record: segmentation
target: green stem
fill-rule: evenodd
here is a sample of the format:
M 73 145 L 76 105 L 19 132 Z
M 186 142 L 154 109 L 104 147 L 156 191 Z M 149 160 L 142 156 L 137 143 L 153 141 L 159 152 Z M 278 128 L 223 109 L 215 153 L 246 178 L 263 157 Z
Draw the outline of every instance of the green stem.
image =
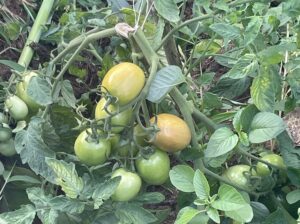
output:
M 46 23 L 48 19 L 54 3 L 54 0 L 44 0 L 40 8 L 34 23 L 28 37 L 20 57 L 18 61 L 18 63 L 26 68 L 28 67 L 31 60 L 33 56 L 34 51 L 33 50 L 30 46 L 31 43 L 38 42 L 40 38 L 42 31 L 43 27 Z
M 193 110 L 192 115 L 193 115 L 195 119 L 199 120 L 204 123 L 206 127 L 212 131 L 214 131 L 218 129 L 218 125 L 209 118 L 204 114 L 198 110 L 194 107 Z

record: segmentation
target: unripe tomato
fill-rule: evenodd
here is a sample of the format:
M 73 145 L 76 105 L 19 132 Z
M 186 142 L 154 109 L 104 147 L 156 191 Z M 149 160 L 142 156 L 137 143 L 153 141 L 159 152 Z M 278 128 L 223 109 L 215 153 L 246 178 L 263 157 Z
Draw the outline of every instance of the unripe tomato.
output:
M 119 143 L 121 138 L 120 134 L 113 134 L 113 135 L 109 137 L 109 138 L 111 145 L 111 152 L 114 152 L 116 148 Z
M 170 165 L 170 160 L 168 155 L 166 152 L 156 149 L 154 153 L 147 159 L 141 157 L 137 159 L 135 164 L 136 164 L 137 171 L 138 173 L 145 182 L 152 185 L 160 185 L 166 182 L 169 177 Z
M 3 113 L 0 112 L 0 124 L 4 124 L 2 123 L 8 124 L 8 120 L 7 116 Z
M 31 79 L 34 77 L 38 76 L 38 74 L 32 71 L 28 73 L 23 77 L 23 81 L 19 82 L 16 86 L 16 95 L 22 99 L 27 105 L 30 111 L 36 112 L 41 106 L 32 99 L 27 93 L 27 89 Z
M 134 157 L 137 154 L 138 150 L 138 149 L 135 145 L 131 145 L 131 143 L 130 141 L 125 139 L 121 139 L 114 149 L 113 150 L 116 155 L 123 157 L 127 157 L 130 155 L 130 151 L 131 149 Z
M 224 172 L 222 176 L 231 182 L 231 183 L 236 184 L 236 185 L 246 189 L 249 189 L 249 185 L 247 179 L 246 175 L 245 177 L 245 172 L 249 172 L 250 175 L 250 171 L 251 167 L 247 165 L 239 164 L 241 165 L 235 165 L 231 167 L 230 167 Z
M 136 65 L 132 63 L 125 62 L 114 66 L 107 73 L 104 78 L 102 82 L 103 91 L 107 91 L 113 96 L 117 97 L 119 105 L 124 105 L 128 103 L 138 96 L 144 85 L 145 81 L 145 77 L 144 73 L 141 68 Z
M 112 132 L 115 133 L 120 133 L 129 123 L 131 119 L 132 115 L 132 109 L 130 108 L 117 114 L 111 118 Z M 104 119 L 110 116 L 105 110 L 104 108 L 106 101 L 103 97 L 98 103 L 96 107 L 95 113 L 95 117 L 97 120 Z M 118 108 L 118 106 L 111 104 L 107 108 L 110 113 L 114 113 L 117 112 Z
M 171 152 L 175 152 L 180 151 L 187 147 L 189 144 L 191 140 L 191 132 L 188 126 L 185 121 L 178 117 L 172 114 L 168 114 L 165 113 L 157 115 L 157 125 L 160 130 L 160 131 L 156 133 L 153 143 L 156 146 L 160 149 L 164 151 Z M 155 117 L 152 117 L 150 120 L 151 124 L 155 122 Z
M 82 132 L 81 132 L 77 138 L 75 142 L 74 148 L 75 152 L 76 155 L 81 162 L 87 165 L 92 166 L 103 164 L 108 158 L 111 152 L 111 144 L 109 140 L 107 139 L 100 138 L 98 142 L 97 143 L 96 139 L 91 139 L 86 130 Z
M 13 96 L 9 96 L 6 100 L 5 103 L 6 108 L 8 109 L 10 114 L 14 119 L 18 121 L 19 120 L 24 120 L 28 114 L 28 108 L 24 101 L 17 96 L 15 95 L 11 95 Z
M 282 157 L 276 154 L 268 154 L 264 156 L 261 159 L 265 161 L 270 163 L 271 164 L 278 166 L 280 168 L 281 168 L 285 169 L 286 167 L 285 165 Z M 260 176 L 266 176 L 270 175 L 271 172 L 267 165 L 261 162 L 258 162 L 257 165 L 256 170 L 257 168 L 257 174 Z
M 14 141 L 11 137 L 8 141 L 2 142 L 0 144 L 0 153 L 5 156 L 12 156 L 16 154 L 15 145 L 14 146 Z
M 133 137 L 136 143 L 140 146 L 144 146 L 148 145 L 148 142 L 147 141 L 149 136 L 148 135 L 146 131 L 144 130 L 143 129 L 138 123 L 134 128 L 134 130 Z
M 120 169 L 115 170 L 112 175 L 111 177 L 113 178 L 121 175 L 121 179 L 119 184 L 116 190 L 112 196 L 113 201 L 128 201 L 132 199 L 139 193 L 142 183 L 141 178 L 135 173 L 126 170 L 122 168 L 118 168 Z
M 11 129 L 6 127 L 1 127 L 0 125 L 0 142 L 4 142 L 9 140 L 12 136 L 12 131 Z

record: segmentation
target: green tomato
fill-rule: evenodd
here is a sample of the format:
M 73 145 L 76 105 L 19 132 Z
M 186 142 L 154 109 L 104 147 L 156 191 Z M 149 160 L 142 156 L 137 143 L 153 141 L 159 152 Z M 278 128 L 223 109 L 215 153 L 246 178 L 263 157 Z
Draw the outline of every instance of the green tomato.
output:
M 113 178 L 121 175 L 121 179 L 119 184 L 116 190 L 112 196 L 113 201 L 128 201 L 134 198 L 139 192 L 141 188 L 142 182 L 140 177 L 135 173 L 126 170 L 122 168 L 118 168 L 120 169 L 115 170 L 112 175 L 111 177 Z
M 285 165 L 282 157 L 276 154 L 268 154 L 264 156 L 261 159 L 273 165 L 275 165 L 279 167 L 280 168 L 285 169 L 286 167 Z M 268 166 L 268 165 L 265 164 L 261 162 L 258 162 L 257 165 L 256 170 L 257 168 L 257 174 L 260 176 L 266 176 L 270 175 L 271 172 Z
M 167 153 L 160 150 L 156 149 L 154 153 L 147 159 L 140 157 L 136 160 L 136 165 L 137 171 L 138 173 L 145 182 L 152 185 L 160 185 L 166 182 L 169 177 L 170 165 L 170 161 L 169 157 Z
M 3 155 L 8 157 L 11 156 L 15 155 L 16 153 L 14 142 L 14 141 L 11 137 L 8 141 L 2 142 L 0 144 L 0 153 Z
M 117 145 L 116 146 L 114 150 L 114 153 L 119 156 L 122 157 L 127 157 L 130 155 L 130 151 L 132 148 L 133 152 L 133 156 L 137 155 L 138 149 L 135 145 L 131 145 L 130 141 L 125 139 L 121 139 Z
M 129 109 L 117 114 L 111 118 L 112 132 L 115 133 L 120 133 L 129 123 L 131 119 L 132 115 L 132 110 L 130 107 Z M 97 120 L 104 119 L 110 116 L 104 109 L 105 103 L 106 105 L 106 101 L 103 97 L 98 103 L 95 110 L 95 117 Z M 116 105 L 110 104 L 107 109 L 110 113 L 114 113 L 118 111 L 118 106 Z
M 102 139 L 100 138 L 98 142 L 94 139 L 90 139 L 90 137 L 87 132 L 87 130 L 81 132 L 77 138 L 74 147 L 75 153 L 79 160 L 83 163 L 90 166 L 94 166 L 102 164 L 107 160 L 110 154 L 111 150 L 111 144 L 109 140 L 107 139 Z
M 6 108 L 8 109 L 10 114 L 14 119 L 18 121 L 20 120 L 24 120 L 28 114 L 28 108 L 24 101 L 17 96 L 15 95 L 11 95 L 13 96 L 10 96 L 6 99 L 5 104 Z
M 7 116 L 3 113 L 0 112 L 0 124 L 4 124 L 2 123 L 8 124 L 8 120 Z
M 10 128 L 4 127 L 0 127 L 0 142 L 4 142 L 9 140 L 12 136 L 12 130 Z
M 22 99 L 26 104 L 28 106 L 29 110 L 34 112 L 38 111 L 38 109 L 42 107 L 42 106 L 37 103 L 29 96 L 27 92 L 28 86 L 33 77 L 37 77 L 38 75 L 38 74 L 32 71 L 23 76 L 23 80 L 16 85 L 16 95 Z
M 111 152 L 114 152 L 116 148 L 119 143 L 121 138 L 120 134 L 113 134 L 113 135 L 109 137 L 109 139 L 111 143 Z
M 134 133 L 133 137 L 136 143 L 140 146 L 147 146 L 148 144 L 147 140 L 148 136 L 147 132 L 140 126 L 142 125 L 137 124 L 134 128 Z
M 246 178 L 245 174 L 247 171 L 250 175 L 250 171 L 251 167 L 247 165 L 245 165 L 239 164 L 241 165 L 236 165 L 228 168 L 223 174 L 222 176 L 229 181 L 234 184 L 242 188 L 249 189 L 250 187 L 248 183 L 247 176 Z M 252 175 L 255 175 L 254 171 L 253 170 Z

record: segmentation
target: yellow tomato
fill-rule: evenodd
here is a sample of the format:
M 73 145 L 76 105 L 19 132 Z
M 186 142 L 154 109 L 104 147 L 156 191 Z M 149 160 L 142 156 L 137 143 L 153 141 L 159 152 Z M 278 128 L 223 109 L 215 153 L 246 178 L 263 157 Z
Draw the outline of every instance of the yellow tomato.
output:
M 157 115 L 157 125 L 160 130 L 160 131 L 156 133 L 153 143 L 156 146 L 162 150 L 169 152 L 176 152 L 182 150 L 188 146 L 191 140 L 191 132 L 188 126 L 185 121 L 175 115 L 163 113 L 164 114 L 161 114 Z M 150 120 L 151 124 L 155 122 L 155 117 L 152 117 Z
M 118 104 L 123 105 L 128 103 L 138 96 L 144 85 L 145 81 L 145 77 L 144 73 L 141 68 L 136 65 L 132 63 L 125 62 L 117 65 L 111 68 L 107 73 L 104 78 L 102 82 L 103 91 L 107 91 L 113 96 L 118 97 Z

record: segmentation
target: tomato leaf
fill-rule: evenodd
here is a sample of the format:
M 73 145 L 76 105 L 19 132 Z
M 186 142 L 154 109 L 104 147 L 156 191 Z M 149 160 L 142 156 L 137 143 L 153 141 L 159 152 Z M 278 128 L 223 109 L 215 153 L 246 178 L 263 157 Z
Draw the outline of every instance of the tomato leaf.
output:
M 158 71 L 150 87 L 149 92 L 146 99 L 154 103 L 158 103 L 171 91 L 173 87 L 185 81 L 184 77 L 181 70 L 178 66 L 170 65 L 165 67 Z
M 207 209 L 207 214 L 211 220 L 212 219 L 215 223 L 220 223 L 220 217 L 217 209 L 210 207 Z
M 46 80 L 39 77 L 32 77 L 28 85 L 27 92 L 28 96 L 32 98 L 32 100 L 33 100 L 40 105 L 46 106 L 47 105 L 52 103 L 53 102 L 51 94 L 51 89 L 50 85 Z
M 262 25 L 263 21 L 263 19 L 259 16 L 253 16 L 245 29 L 244 36 L 244 44 L 247 45 L 248 45 L 253 42 L 259 33 L 260 33 L 260 29 Z
M 247 204 L 245 200 L 241 194 L 233 187 L 225 184 L 224 184 L 222 185 L 221 185 L 218 191 L 218 193 L 219 199 L 216 200 L 212 202 L 211 206 L 216 209 L 223 211 L 232 211 L 240 209 L 246 206 Z
M 249 138 L 250 142 L 255 143 L 261 143 L 270 140 L 278 135 L 285 130 L 285 124 L 281 117 L 275 114 L 268 112 L 261 112 L 257 114 L 256 114 L 253 120 L 252 120 L 249 134 Z
M 196 215 L 200 213 L 200 211 L 194 208 L 190 207 L 184 207 L 184 208 L 180 210 L 178 215 L 177 216 L 177 220 L 176 218 L 175 224 L 185 224 L 190 222 Z
M 63 97 L 64 101 L 65 99 L 66 104 L 73 108 L 77 107 L 76 106 L 75 103 L 76 105 L 76 98 L 75 98 L 72 86 L 69 80 L 63 80 L 65 81 L 61 82 L 61 93 Z
M 208 143 L 207 147 L 205 151 L 205 157 L 217 157 L 222 155 L 230 151 L 237 145 L 238 141 L 238 136 L 232 132 L 229 128 L 225 127 L 216 130 L 212 135 Z
M 158 13 L 160 15 L 165 19 L 170 22 L 176 23 L 177 22 L 180 20 L 179 14 L 179 10 L 174 0 L 154 0 L 154 6 Z
M 195 191 L 193 183 L 194 174 L 194 170 L 190 167 L 185 165 L 177 165 L 170 170 L 169 174 L 171 182 L 178 190 L 185 192 L 193 192 Z
M 242 207 L 242 208 L 235 210 L 229 211 L 225 211 L 225 215 L 239 222 L 250 222 L 253 218 L 253 211 L 251 206 L 247 204 Z
M 141 224 L 142 223 L 152 223 L 158 220 L 157 219 L 151 212 L 150 212 L 146 210 L 140 206 L 136 204 L 132 203 L 127 203 L 129 204 L 121 203 L 123 204 L 118 204 L 115 214 L 122 222 L 123 223 Z
M 0 64 L 6 65 L 7 66 L 14 70 L 19 72 L 23 72 L 25 71 L 25 67 L 13 61 L 7 60 L 0 60 Z
M 103 183 L 102 183 L 95 187 L 95 191 L 93 193 L 92 197 L 94 201 L 94 209 L 99 209 L 99 208 L 103 203 L 103 202 L 111 197 L 120 183 L 121 177 L 116 177 L 114 178 L 109 180 Z
M 254 76 L 257 71 L 258 67 L 258 61 L 256 55 L 252 54 L 246 54 L 239 58 L 238 60 L 235 64 L 231 69 L 230 71 L 225 74 L 222 78 L 228 77 L 232 79 L 239 79 L 243 78 L 247 76 Z
M 286 197 L 287 201 L 289 204 L 293 204 L 297 202 L 298 201 L 300 201 L 300 189 L 298 189 L 293 191 L 292 191 L 288 193 Z
M 71 198 L 75 198 L 80 195 L 81 191 L 82 191 L 84 186 L 82 178 L 78 176 L 78 175 L 75 169 L 75 164 L 73 163 L 66 163 L 66 162 L 62 160 L 57 160 L 52 158 L 48 158 L 47 157 L 46 162 L 56 175 L 55 182 L 56 180 L 56 184 L 60 185 L 67 196 Z
M 283 208 L 279 207 L 276 211 L 270 214 L 266 219 L 264 223 L 265 224 L 295 224 L 297 223 L 291 215 Z
M 259 110 L 264 111 L 272 112 L 274 110 L 275 102 L 275 95 L 276 97 L 278 83 L 280 84 L 279 75 L 274 73 L 271 68 L 262 68 L 260 74 L 254 78 L 250 91 L 250 93 L 254 103 Z
M 10 212 L 0 214 L 0 223 L 7 224 L 32 224 L 34 219 L 36 215 L 36 211 L 34 207 L 31 205 L 22 205 L 20 209 Z
M 293 95 L 295 99 L 299 100 L 300 98 L 300 75 L 299 77 L 300 69 L 298 68 L 293 70 L 292 70 L 287 77 L 287 80 L 289 84 Z
M 209 198 L 210 196 L 210 187 L 208 182 L 205 176 L 200 170 L 196 170 L 195 173 L 193 181 L 194 187 L 196 194 L 199 199 L 203 199 L 204 200 Z
M 146 192 L 142 194 L 140 194 L 136 197 L 135 197 L 134 201 L 137 202 L 139 202 L 145 204 L 152 204 L 159 203 L 165 200 L 165 196 L 162 193 L 158 192 Z
M 16 150 L 20 155 L 22 163 L 28 163 L 29 167 L 37 174 L 41 175 L 49 181 L 53 183 L 54 181 L 54 174 L 52 170 L 48 166 L 45 161 L 46 157 L 54 158 L 56 154 L 52 151 L 50 149 L 43 139 L 42 137 L 44 132 L 47 131 L 49 132 L 51 130 L 45 130 L 43 126 L 44 122 L 41 118 L 33 118 L 29 124 L 27 130 L 23 130 L 17 133 L 15 139 L 15 144 Z
M 237 27 L 229 24 L 223 23 L 215 23 L 211 25 L 210 26 L 209 28 L 219 35 L 224 38 L 224 42 L 226 43 L 230 40 L 233 40 L 238 38 L 241 37 L 241 30 Z

